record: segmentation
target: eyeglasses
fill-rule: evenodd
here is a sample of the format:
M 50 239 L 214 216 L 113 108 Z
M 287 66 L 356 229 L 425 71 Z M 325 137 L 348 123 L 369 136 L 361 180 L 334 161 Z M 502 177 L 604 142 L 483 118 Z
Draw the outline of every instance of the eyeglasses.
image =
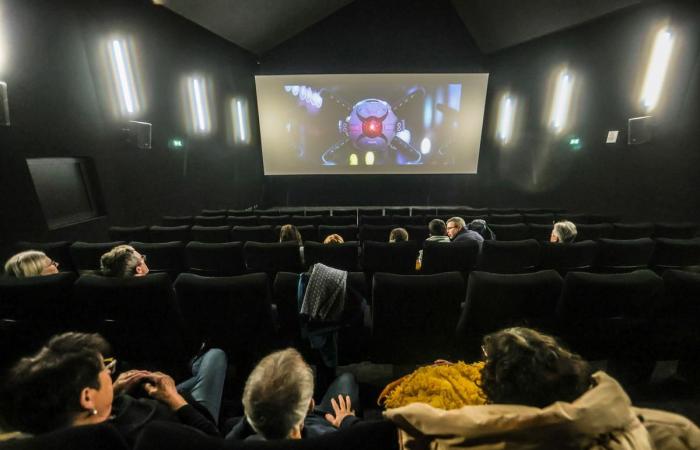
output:
M 484 360 L 488 358 L 488 354 L 485 348 L 486 347 L 482 345 L 481 348 L 482 355 Z
M 105 365 L 105 369 L 112 375 L 116 372 L 117 360 L 116 358 L 106 358 L 102 361 Z

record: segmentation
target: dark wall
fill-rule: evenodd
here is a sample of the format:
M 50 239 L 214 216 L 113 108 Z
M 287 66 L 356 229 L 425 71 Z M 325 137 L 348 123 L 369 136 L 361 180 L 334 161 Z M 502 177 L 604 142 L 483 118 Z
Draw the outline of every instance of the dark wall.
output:
M 623 219 L 700 219 L 697 138 L 694 123 L 700 102 L 698 91 L 698 12 L 691 2 L 668 3 L 639 6 L 485 57 L 481 55 L 448 1 L 425 2 L 409 7 L 399 1 L 377 2 L 358 0 L 262 57 L 262 74 L 402 72 L 491 72 L 478 175 L 386 176 L 314 176 L 268 177 L 265 181 L 265 202 L 270 205 L 341 204 L 457 204 L 504 207 L 561 207 L 569 210 L 619 214 Z M 627 118 L 643 115 L 636 106 L 637 83 L 646 66 L 645 43 L 656 21 L 668 17 L 683 37 L 663 95 L 669 100 L 658 112 L 654 142 L 631 148 L 625 144 L 605 145 L 607 130 L 621 130 L 620 140 L 626 142 Z M 567 62 L 580 76 L 582 90 L 576 110 L 576 122 L 571 131 L 582 139 L 583 148 L 573 152 L 568 146 L 568 135 L 554 139 L 540 122 L 544 112 L 548 78 L 555 66 Z M 526 104 L 517 143 L 504 150 L 494 142 L 495 105 L 501 92 L 509 86 Z
M 146 1 L 88 1 L 50 2 L 30 0 L 4 1 L 2 20 L 9 53 L 7 66 L 0 69 L 0 80 L 8 82 L 12 127 L 0 127 L 0 188 L 3 194 L 0 204 L 0 241 L 10 242 L 19 239 L 106 239 L 107 224 L 153 224 L 164 214 L 189 214 L 202 208 L 226 205 L 231 207 L 244 206 L 257 195 L 262 168 L 257 144 L 232 146 L 227 139 L 225 99 L 236 94 L 250 98 L 252 126 L 257 129 L 253 74 L 256 69 L 255 58 L 247 52 L 163 8 Z M 106 217 L 58 230 L 48 231 L 26 164 L 26 157 L 78 156 L 91 158 L 94 163 Z M 107 93 L 107 78 L 100 66 L 101 40 L 114 33 L 131 38 L 138 52 L 137 65 L 144 86 L 145 110 L 136 119 L 153 123 L 153 149 L 140 150 L 126 143 L 121 131 L 124 121 L 115 119 L 110 111 L 111 101 Z M 194 72 L 207 74 L 215 84 L 212 114 L 218 127 L 210 137 L 200 139 L 188 138 L 182 116 L 180 89 L 181 78 Z M 172 151 L 167 148 L 167 141 L 174 136 L 186 139 L 186 150 Z

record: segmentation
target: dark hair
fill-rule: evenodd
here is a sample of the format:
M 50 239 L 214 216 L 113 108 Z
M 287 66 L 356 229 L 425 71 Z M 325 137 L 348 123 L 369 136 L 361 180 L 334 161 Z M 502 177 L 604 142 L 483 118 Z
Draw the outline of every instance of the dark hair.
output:
M 578 355 L 567 350 L 553 337 L 528 328 L 509 328 L 486 336 L 483 340 L 483 347 L 486 363 L 482 373 L 482 387 L 491 403 L 504 403 L 543 407 L 557 401 L 572 402 L 589 388 L 591 371 L 589 364 Z
M 279 242 L 288 242 L 286 241 L 298 242 L 301 246 L 302 242 L 302 238 L 298 230 L 294 225 L 290 224 L 286 224 L 281 227 L 280 231 L 280 235 Z
M 496 240 L 496 236 L 494 232 L 489 228 L 485 220 L 481 219 L 476 219 L 467 224 L 467 229 L 476 232 L 482 236 L 486 240 Z
M 71 425 L 75 415 L 83 411 L 80 402 L 81 391 L 87 387 L 100 389 L 99 374 L 104 368 L 100 356 L 109 354 L 109 344 L 98 334 L 91 334 L 68 332 L 54 337 L 34 355 L 23 358 L 12 367 L 8 373 L 2 389 L 1 402 L 4 418 L 8 424 L 18 430 L 34 434 L 43 433 Z
M 430 221 L 428 226 L 430 235 L 433 236 L 446 236 L 446 224 L 443 220 L 439 219 L 434 219 Z

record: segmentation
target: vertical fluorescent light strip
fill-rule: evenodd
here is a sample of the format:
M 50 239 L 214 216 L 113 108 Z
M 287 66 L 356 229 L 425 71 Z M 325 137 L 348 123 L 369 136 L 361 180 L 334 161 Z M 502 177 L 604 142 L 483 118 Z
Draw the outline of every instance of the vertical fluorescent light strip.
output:
M 192 79 L 193 86 L 194 102 L 196 114 L 196 129 L 203 134 L 206 130 L 206 126 L 204 113 L 203 94 L 201 91 L 200 83 L 200 79 L 196 78 Z
M 497 125 L 497 137 L 505 146 L 511 139 L 513 130 L 516 101 L 511 95 L 505 94 L 501 99 L 499 107 L 499 113 Z
M 239 132 L 238 135 L 240 142 L 247 142 L 246 130 L 244 124 L 244 118 L 242 102 L 239 98 L 236 101 L 237 116 L 238 120 L 237 120 Z
M 663 85 L 671 55 L 673 46 L 673 36 L 668 28 L 664 28 L 657 32 L 652 51 L 648 64 L 642 88 L 641 103 L 647 112 L 652 110 L 658 102 Z
M 573 83 L 573 76 L 565 70 L 562 70 L 557 80 L 552 106 L 549 123 L 551 128 L 557 133 L 564 129 L 567 122 L 571 99 Z
M 133 115 L 137 109 L 137 105 L 135 99 L 133 76 L 130 70 L 131 68 L 127 61 L 126 46 L 124 42 L 119 40 L 112 40 L 111 50 L 113 69 L 117 76 L 119 97 L 122 111 L 125 115 Z

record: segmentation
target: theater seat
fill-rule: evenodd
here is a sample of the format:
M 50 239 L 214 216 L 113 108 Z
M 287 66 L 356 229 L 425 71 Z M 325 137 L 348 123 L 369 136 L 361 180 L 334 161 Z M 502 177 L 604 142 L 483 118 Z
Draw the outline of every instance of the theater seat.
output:
M 262 225 L 258 226 L 233 226 L 231 233 L 231 241 L 244 242 L 250 241 L 257 242 L 275 242 L 277 239 L 274 233 L 273 227 L 270 225 Z
M 194 223 L 194 216 L 163 216 L 161 221 L 162 225 L 167 227 L 180 226 L 186 225 L 191 227 Z
M 432 216 L 436 215 L 436 208 L 418 207 L 412 207 L 411 210 L 411 215 L 414 216 L 426 216 L 424 217 Z
M 592 269 L 596 259 L 598 248 L 597 242 L 588 241 L 569 243 L 559 243 L 541 242 L 541 258 L 540 267 L 543 269 L 551 269 L 556 270 L 563 275 L 570 271 L 588 271 Z
M 363 271 L 370 273 L 383 272 L 405 274 L 411 274 L 415 273 L 415 266 L 419 248 L 416 242 L 412 241 L 398 242 L 394 243 L 367 241 L 363 243 L 363 250 L 361 260 L 361 264 Z
M 293 215 L 290 219 L 290 223 L 296 226 L 312 225 L 312 226 L 316 227 L 322 223 L 324 216 L 320 215 L 305 216 L 301 215 Z
M 407 225 L 404 227 L 408 233 L 410 240 L 417 242 L 424 242 L 429 236 L 429 230 L 427 224 L 420 225 Z
M 372 333 L 370 353 L 371 361 L 379 363 L 404 364 L 417 364 L 431 362 L 438 358 L 449 358 L 454 349 L 454 330 L 457 324 L 461 302 L 465 299 L 465 281 L 457 271 L 433 275 L 400 275 L 384 273 L 375 273 L 373 280 L 372 297 Z
M 246 242 L 243 249 L 244 257 L 248 271 L 259 272 L 266 272 L 272 276 L 279 271 L 299 272 L 303 270 L 302 262 L 298 243 L 294 242 L 269 243 L 255 242 Z
M 212 243 L 229 242 L 230 240 L 231 227 L 226 225 L 220 226 L 202 226 L 196 225 L 191 228 L 192 240 L 200 242 L 207 242 Z
M 653 256 L 651 262 L 652 267 L 659 272 L 668 269 L 677 269 L 694 266 L 700 266 L 700 237 L 692 239 L 682 239 L 660 238 L 655 239 L 655 244 Z
M 352 217 L 356 218 L 357 216 L 357 209 L 355 208 L 333 208 L 332 211 L 332 216 L 335 217 L 339 217 L 343 216 L 348 217 Z
M 301 226 L 296 226 L 297 230 L 301 236 L 303 242 L 310 240 L 316 240 L 318 234 L 316 226 L 312 225 L 299 225 Z M 274 229 L 274 233 L 278 238 L 275 240 L 279 240 L 280 233 L 282 225 L 277 225 Z
M 484 335 L 512 326 L 527 326 L 551 333 L 556 333 L 556 308 L 563 284 L 561 276 L 554 270 L 545 270 L 529 274 L 496 274 L 477 271 L 470 274 L 467 286 L 466 302 L 456 328 L 456 335 L 461 355 L 471 360 L 479 358 L 480 343 Z
M 393 225 L 361 225 L 359 233 L 359 240 L 362 242 L 368 241 L 383 242 L 388 242 L 390 233 L 395 226 Z
M 320 225 L 318 228 L 318 241 L 321 242 L 329 235 L 333 234 L 337 234 L 341 236 L 345 242 L 352 241 L 358 241 L 358 226 L 351 224 L 349 225 Z
M 173 281 L 176 276 L 185 270 L 184 251 L 185 243 L 177 241 L 173 242 L 148 243 L 138 242 L 132 242 L 130 243 L 138 252 L 147 257 L 147 262 L 150 272 L 157 273 L 167 273 Z
M 148 230 L 148 226 L 137 226 L 129 227 L 115 226 L 109 227 L 108 232 L 110 240 L 115 241 L 135 241 L 148 242 L 150 238 Z
M 697 234 L 699 227 L 696 223 L 681 222 L 679 223 L 656 223 L 653 236 L 655 238 L 688 239 L 693 239 Z
M 354 271 L 358 270 L 359 262 L 359 244 L 355 241 L 349 241 L 339 244 L 327 244 L 311 241 L 305 241 L 304 248 L 305 264 L 309 267 L 316 263 L 321 263 L 334 268 L 349 271 Z
M 185 273 L 179 276 L 174 284 L 182 313 L 198 342 L 206 342 L 209 346 L 223 349 L 232 363 L 240 370 L 245 365 L 250 365 L 267 354 L 275 342 L 274 329 L 267 275 L 261 273 L 227 277 L 206 277 Z
M 643 222 L 639 223 L 613 223 L 613 239 L 633 239 L 648 238 L 652 236 L 654 232 L 654 224 L 649 222 Z
M 384 215 L 389 216 L 410 216 L 410 207 L 388 207 L 384 208 Z
M 627 240 L 601 239 L 598 242 L 598 254 L 595 264 L 595 270 L 601 272 L 612 273 L 627 272 L 647 268 L 650 264 L 655 244 L 653 240 L 649 238 L 642 238 L 640 239 Z
M 490 214 L 487 221 L 489 224 L 500 225 L 519 224 L 524 222 L 524 219 L 522 215 L 518 213 L 502 214 Z
M 221 226 L 226 225 L 226 215 L 221 215 L 217 216 L 194 216 L 194 225 L 211 227 L 216 226 Z
M 216 216 L 226 216 L 227 214 L 227 210 L 225 209 L 202 209 L 201 214 L 201 216 L 205 216 L 209 217 Z
M 553 213 L 523 213 L 523 218 L 525 223 L 532 224 L 537 224 L 546 225 L 550 227 L 550 231 L 555 218 Z
M 603 238 L 611 238 L 614 232 L 613 226 L 608 223 L 599 223 L 597 224 L 577 224 L 577 234 L 576 239 L 577 241 L 596 240 Z
M 396 223 L 391 216 L 373 215 L 361 215 L 359 222 L 361 226 L 368 225 L 396 225 Z
M 357 217 L 354 215 L 329 216 L 325 215 L 321 221 L 321 225 L 352 225 L 357 226 Z
M 102 255 L 118 245 L 126 244 L 126 241 L 120 241 L 97 243 L 78 242 L 73 243 L 70 247 L 71 256 L 75 270 L 79 272 L 94 271 L 99 271 L 100 267 L 100 260 Z
M 129 450 L 129 446 L 120 433 L 111 423 L 103 423 L 95 425 L 78 426 L 60 429 L 56 431 L 29 438 L 16 439 L 0 443 L 0 447 L 4 450 L 119 450 Z
M 531 223 L 529 226 L 529 238 L 534 239 L 539 242 L 549 242 L 553 228 L 553 224 L 544 224 Z
M 479 252 L 479 246 L 476 241 L 468 240 L 470 241 L 447 242 L 424 241 L 423 250 L 421 273 L 428 274 L 455 271 L 467 273 L 475 269 L 478 260 Z
M 421 216 L 399 215 L 391 215 L 391 223 L 395 224 L 400 227 L 412 226 L 421 226 L 427 228 L 427 223 L 425 217 Z
M 528 224 L 518 223 L 516 224 L 504 224 L 500 225 L 494 224 L 488 224 L 489 228 L 494 232 L 497 240 L 502 241 L 517 241 L 529 239 L 530 233 Z
M 127 361 L 146 364 L 145 368 L 159 367 L 176 372 L 186 365 L 186 361 L 191 357 L 197 346 L 190 338 L 182 316 L 176 301 L 170 279 L 166 273 L 156 273 L 141 277 L 116 278 L 93 275 L 83 275 L 75 283 L 73 294 L 76 310 L 80 312 L 80 321 L 79 331 L 98 332 L 108 340 L 118 358 Z
M 254 216 L 228 216 L 226 219 L 226 224 L 232 227 L 235 226 L 258 226 L 258 217 L 253 215 Z
M 191 240 L 191 232 L 190 230 L 191 226 L 187 225 L 182 225 L 178 226 L 150 226 L 149 232 L 151 237 L 150 242 L 171 242 L 175 241 L 188 242 Z
M 199 275 L 208 276 L 230 276 L 242 274 L 246 272 L 245 262 L 243 256 L 243 244 L 239 242 L 211 243 L 195 242 L 189 242 L 185 248 L 185 256 L 186 266 L 188 271 Z
M 258 215 L 258 223 L 261 225 L 269 225 L 273 226 L 289 224 L 290 222 L 291 216 L 287 215 Z
M 44 252 L 48 257 L 59 263 L 59 271 L 71 271 L 75 270 L 73 264 L 70 252 L 70 247 L 71 243 L 67 241 L 43 242 L 36 242 L 20 241 L 15 245 L 17 252 L 29 250 L 36 250 Z
M 540 247 L 537 241 L 531 239 L 516 241 L 493 241 L 487 240 L 482 243 L 482 251 L 477 268 L 481 271 L 497 273 L 523 273 L 532 271 L 539 265 L 540 259 Z

